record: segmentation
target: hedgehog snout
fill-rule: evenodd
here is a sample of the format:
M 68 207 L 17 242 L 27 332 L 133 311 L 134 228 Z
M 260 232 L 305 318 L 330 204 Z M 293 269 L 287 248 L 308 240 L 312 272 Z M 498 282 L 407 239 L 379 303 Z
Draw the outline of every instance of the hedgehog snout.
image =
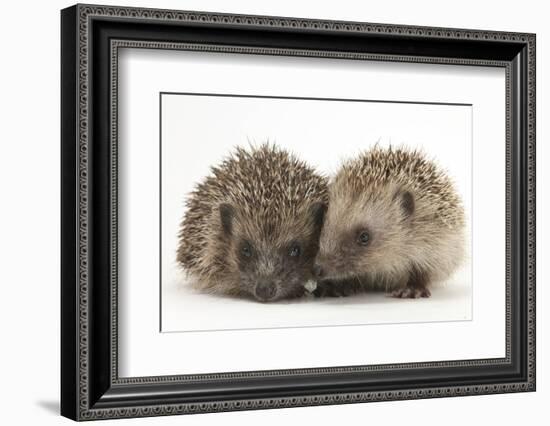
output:
M 324 271 L 322 267 L 319 263 L 316 262 L 313 267 L 313 273 L 316 279 L 317 278 L 322 278 L 324 275 Z
M 277 292 L 277 288 L 276 284 L 272 281 L 261 281 L 256 284 L 254 292 L 257 299 L 261 301 L 268 301 L 274 298 Z
M 336 253 L 329 256 L 318 255 L 313 266 L 312 271 L 314 277 L 318 280 L 334 279 L 341 276 L 349 271 L 351 265 L 347 264 L 343 265 L 340 259 L 344 256 L 338 253 Z

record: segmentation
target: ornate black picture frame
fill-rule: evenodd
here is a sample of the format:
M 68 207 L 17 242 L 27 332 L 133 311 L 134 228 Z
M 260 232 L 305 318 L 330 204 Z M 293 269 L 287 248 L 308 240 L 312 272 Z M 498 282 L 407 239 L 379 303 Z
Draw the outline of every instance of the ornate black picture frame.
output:
M 84 5 L 77 5 L 61 11 L 62 90 L 61 147 L 62 234 L 61 331 L 61 414 L 75 420 L 83 420 L 255 409 L 529 391 L 535 391 L 535 34 L 300 19 Z M 117 364 L 117 126 L 117 52 L 120 47 L 171 49 L 302 56 L 503 67 L 506 71 L 506 242 L 506 354 L 505 358 L 422 363 L 351 366 L 329 366 L 313 369 L 260 371 L 201 375 L 119 378 Z

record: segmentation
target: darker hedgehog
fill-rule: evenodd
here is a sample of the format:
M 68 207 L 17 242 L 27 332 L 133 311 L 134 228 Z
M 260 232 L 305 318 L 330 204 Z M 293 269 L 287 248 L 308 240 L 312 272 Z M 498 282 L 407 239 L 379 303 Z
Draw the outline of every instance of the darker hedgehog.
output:
M 193 278 L 198 288 L 210 292 L 252 297 L 263 302 L 301 296 L 304 292 L 304 285 L 311 277 L 328 197 L 327 180 L 290 153 L 269 144 L 264 144 L 259 147 L 247 149 L 238 148 L 218 166 L 211 169 L 211 174 L 198 184 L 187 201 L 187 209 L 180 228 L 177 260 Z

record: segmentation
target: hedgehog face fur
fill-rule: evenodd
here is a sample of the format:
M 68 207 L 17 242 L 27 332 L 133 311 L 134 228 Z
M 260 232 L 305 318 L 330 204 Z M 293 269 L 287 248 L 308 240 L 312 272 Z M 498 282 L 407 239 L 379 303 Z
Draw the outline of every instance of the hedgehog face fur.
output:
M 196 285 L 204 291 L 251 297 L 263 302 L 301 296 L 304 292 L 304 284 L 312 278 L 313 263 L 318 250 L 318 243 L 328 197 L 326 179 L 288 153 L 270 145 L 265 144 L 257 148 L 247 151 L 239 148 L 218 167 L 212 168 L 212 174 L 199 184 L 188 200 L 187 209 L 180 232 L 180 241 L 177 258 L 180 263 L 194 279 Z
M 324 208 L 323 204 L 315 203 L 297 217 L 289 217 L 277 225 L 271 221 L 272 211 L 261 213 L 252 218 L 237 206 L 226 204 L 220 206 L 222 229 L 222 238 L 225 239 L 226 248 L 225 252 L 227 256 L 225 260 L 233 280 L 238 286 L 239 291 L 250 295 L 261 301 L 267 301 L 302 296 L 305 282 L 312 278 L 313 263 L 318 249 L 318 242 Z
M 325 217 L 315 269 L 319 278 L 336 288 L 335 295 L 340 295 L 339 285 L 343 294 L 348 294 L 350 283 L 355 289 L 370 288 L 394 291 L 393 295 L 399 297 L 411 297 L 430 296 L 426 286 L 433 281 L 447 278 L 461 262 L 464 254 L 464 215 L 462 206 L 449 178 L 421 153 L 404 149 L 382 149 L 377 147 L 344 164 L 329 185 L 329 207 Z
M 323 277 L 335 280 L 344 279 L 351 277 L 371 274 L 388 275 L 402 268 L 404 251 L 410 246 L 409 242 L 411 230 L 410 217 L 414 208 L 414 202 L 409 192 L 394 188 L 373 198 L 367 194 L 356 194 L 352 196 L 338 192 L 338 188 L 334 187 L 330 194 L 331 198 L 330 206 L 325 219 L 325 226 L 322 233 L 321 248 L 316 263 L 322 266 Z

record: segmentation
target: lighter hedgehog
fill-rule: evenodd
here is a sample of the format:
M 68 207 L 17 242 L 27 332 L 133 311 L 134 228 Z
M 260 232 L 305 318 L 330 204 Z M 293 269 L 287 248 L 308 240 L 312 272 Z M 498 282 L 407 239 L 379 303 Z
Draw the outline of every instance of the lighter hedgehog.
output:
M 269 144 L 247 149 L 238 148 L 218 166 L 211 169 L 211 174 L 198 184 L 187 200 L 187 209 L 180 228 L 177 261 L 187 271 L 196 287 L 204 291 L 252 298 L 258 301 L 265 302 L 302 296 L 305 290 L 304 285 L 313 278 L 313 265 L 318 249 L 319 238 L 328 199 L 327 179 L 288 152 Z
M 403 298 L 429 297 L 431 284 L 447 279 L 463 261 L 465 250 L 465 220 L 462 202 L 449 176 L 432 161 L 419 151 L 402 148 L 394 149 L 376 147 L 344 163 L 329 184 L 329 207 L 325 217 L 315 269 L 319 282 L 316 292 L 317 296 L 344 296 L 363 290 L 383 290 L 394 297 Z

